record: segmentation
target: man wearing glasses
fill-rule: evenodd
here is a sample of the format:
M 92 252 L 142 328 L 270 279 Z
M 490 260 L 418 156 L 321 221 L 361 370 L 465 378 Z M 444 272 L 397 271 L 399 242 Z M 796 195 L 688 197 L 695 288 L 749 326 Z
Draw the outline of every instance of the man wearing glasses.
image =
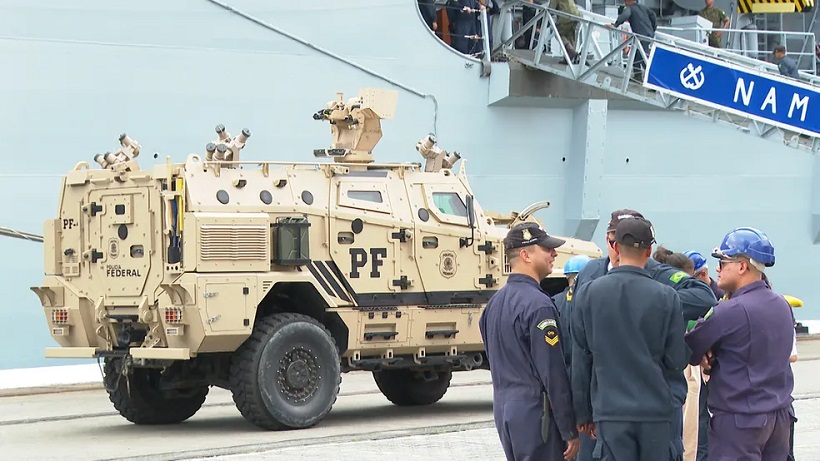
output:
M 712 415 L 708 431 L 708 459 L 776 460 L 787 458 L 789 446 L 793 376 L 789 363 L 794 332 L 790 306 L 783 296 L 769 289 L 762 277 L 765 269 L 775 264 L 774 248 L 766 234 L 754 228 L 740 227 L 729 232 L 711 255 L 719 260 L 717 286 L 733 295 L 709 311 L 684 338 L 692 351 L 689 364 L 700 364 L 706 370 L 710 369 L 708 405 Z
M 708 285 L 684 272 L 650 258 L 644 267 L 653 279 L 663 284 L 673 287 L 677 292 L 683 308 L 684 321 L 695 320 L 702 317 L 716 304 L 717 300 Z M 631 209 L 620 209 L 612 212 L 606 233 L 607 245 L 607 256 L 590 261 L 578 275 L 575 284 L 575 297 L 579 295 L 588 283 L 607 274 L 611 269 L 619 265 L 619 257 L 615 249 L 615 232 L 619 223 L 625 219 L 645 217 L 639 212 Z M 675 402 L 675 414 L 673 418 L 673 452 L 670 457 L 671 461 L 681 460 L 683 455 L 683 404 L 689 389 L 684 376 L 680 375 L 672 386 L 673 397 Z M 578 461 L 591 461 L 594 442 L 582 434 Z M 576 346 L 573 342 L 573 355 Z

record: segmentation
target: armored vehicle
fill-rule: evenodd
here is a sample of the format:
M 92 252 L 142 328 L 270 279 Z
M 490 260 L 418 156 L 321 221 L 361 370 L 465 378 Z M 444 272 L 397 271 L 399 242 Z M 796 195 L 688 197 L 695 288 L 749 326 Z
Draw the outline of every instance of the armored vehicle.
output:
M 357 370 L 371 371 L 381 392 L 395 405 L 426 405 L 438 401 L 447 391 L 453 371 L 488 368 L 477 323 L 485 303 L 505 282 L 509 269 L 505 262 L 502 240 L 510 224 L 533 219 L 532 213 L 548 205 L 542 202 L 509 216 L 485 212 L 474 198 L 462 163 L 458 173 L 452 169 L 461 156 L 440 149 L 430 134 L 415 145 L 425 163 L 375 163 L 372 151 L 382 136 L 381 119 L 393 117 L 397 92 L 369 88 L 346 102 L 341 94 L 312 117 L 331 123 L 332 147 L 314 151 L 315 162 L 267 162 L 239 160 L 250 133 L 247 129 L 233 138 L 221 124 L 202 155 L 189 154 L 184 164 L 161 163 L 145 171 L 138 166 L 139 143 L 123 133 L 118 150 L 95 156 L 99 170 L 82 161 L 64 177 L 57 217 L 44 223 L 45 280 L 33 290 L 41 301 L 50 332 L 60 347 L 47 348 L 46 357 L 104 358 L 104 384 L 115 407 L 127 420 L 139 424 L 179 423 L 197 413 L 212 385 L 230 390 L 241 414 L 256 426 L 272 430 L 308 427 L 322 420 L 336 400 L 342 373 Z M 600 250 L 590 242 L 572 239 L 559 250 L 558 268 L 573 254 L 600 255 Z M 565 282 L 560 270 L 547 282 L 555 292 Z

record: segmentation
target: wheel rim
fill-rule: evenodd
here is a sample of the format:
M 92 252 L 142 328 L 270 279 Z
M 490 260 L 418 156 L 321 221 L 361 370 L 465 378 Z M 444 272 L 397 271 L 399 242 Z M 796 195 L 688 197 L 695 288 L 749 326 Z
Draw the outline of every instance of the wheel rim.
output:
M 277 372 L 277 379 L 278 389 L 282 396 L 292 402 L 303 402 L 315 393 L 319 386 L 320 379 L 319 366 L 317 359 L 311 351 L 300 346 L 294 346 L 291 350 L 285 353 L 279 361 Z

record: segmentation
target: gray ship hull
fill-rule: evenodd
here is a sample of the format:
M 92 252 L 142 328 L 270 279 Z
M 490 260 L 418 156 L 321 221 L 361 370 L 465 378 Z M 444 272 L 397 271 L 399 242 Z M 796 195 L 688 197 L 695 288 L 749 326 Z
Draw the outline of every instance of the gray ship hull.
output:
M 6 141 L 0 168 L 0 225 L 41 234 L 43 221 L 56 215 L 60 176 L 82 160 L 91 163 L 94 155 L 114 148 L 119 133 L 126 132 L 142 143 L 141 164 L 157 153 L 156 162 L 181 161 L 190 153 L 203 153 L 216 124 L 250 128 L 254 136 L 242 154 L 244 159 L 310 161 L 313 149 L 329 147 L 328 128 L 310 117 L 339 91 L 353 97 L 362 86 L 399 89 L 397 118 L 383 122 L 385 135 L 375 153 L 378 162 L 421 161 L 413 146 L 421 137 L 434 130 L 443 149 L 458 151 L 466 161 L 469 178 L 484 208 L 508 212 L 546 198 L 553 205 L 538 213 L 552 233 L 590 238 L 603 247 L 605 223 L 611 210 L 626 207 L 640 210 L 654 223 L 659 242 L 670 249 L 708 252 L 735 226 L 755 226 L 767 232 L 777 249 L 777 264 L 769 274 L 775 290 L 802 298 L 807 306 L 796 311 L 797 319 L 817 319 L 820 294 L 812 287 L 816 277 L 807 264 L 818 257 L 816 159 L 810 154 L 676 113 L 596 99 L 528 97 L 511 89 L 512 73 L 507 63 L 494 63 L 491 76 L 481 77 L 481 62 L 458 54 L 436 38 L 423 24 L 414 0 L 399 0 L 270 2 L 255 0 L 229 1 L 232 6 L 271 26 L 262 25 L 204 0 L 123 2 L 53 0 L 49 1 L 0 1 L 0 137 Z M 38 243 L 0 238 L 4 266 L 0 286 L 5 296 L 0 307 L 0 369 L 83 363 L 43 358 L 43 348 L 53 345 L 38 300 L 28 287 L 39 284 L 43 274 L 42 247 Z

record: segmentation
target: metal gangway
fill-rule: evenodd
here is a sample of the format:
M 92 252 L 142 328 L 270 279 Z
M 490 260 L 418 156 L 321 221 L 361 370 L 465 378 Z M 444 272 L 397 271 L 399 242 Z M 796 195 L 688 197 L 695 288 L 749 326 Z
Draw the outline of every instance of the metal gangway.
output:
M 814 152 L 820 150 L 820 135 L 806 135 L 735 113 L 715 108 L 659 90 L 645 87 L 642 81 L 633 77 L 633 63 L 640 56 L 646 64 L 650 57 L 641 44 L 662 44 L 707 58 L 714 58 L 753 72 L 772 74 L 774 78 L 783 79 L 776 65 L 737 53 L 713 47 L 663 32 L 659 26 L 654 38 L 640 36 L 631 32 L 625 25 L 620 28 L 611 27 L 615 19 L 587 11 L 579 7 L 580 17 L 552 9 L 548 6 L 521 0 L 505 1 L 499 20 L 511 25 L 516 9 L 535 8 L 535 15 L 515 32 L 497 41 L 490 54 L 494 60 L 505 60 L 517 62 L 527 67 L 547 72 L 660 108 L 684 112 L 690 116 L 729 126 L 738 130 L 799 149 Z M 578 55 L 574 63 L 560 38 L 556 21 L 561 16 L 578 22 L 576 51 Z M 820 76 L 800 72 L 801 82 L 820 89 Z M 529 45 L 523 48 L 514 46 L 521 37 L 529 37 Z M 810 50 L 814 50 L 814 34 L 808 34 L 811 45 Z

